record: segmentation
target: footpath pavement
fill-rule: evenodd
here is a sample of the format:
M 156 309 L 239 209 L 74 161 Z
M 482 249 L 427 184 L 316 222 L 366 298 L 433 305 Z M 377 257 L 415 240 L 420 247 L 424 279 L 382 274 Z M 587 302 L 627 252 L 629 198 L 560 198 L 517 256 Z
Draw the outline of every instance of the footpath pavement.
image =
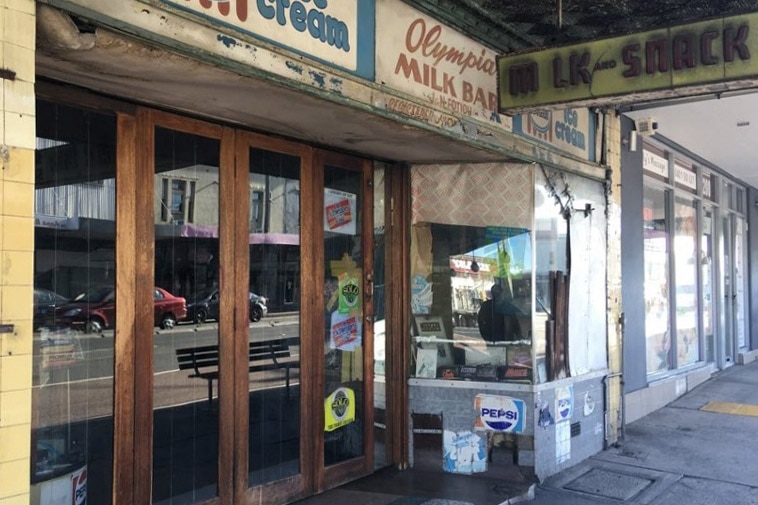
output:
M 710 380 L 663 408 L 628 425 L 623 441 L 618 446 L 603 452 L 577 466 L 550 478 L 537 487 L 535 499 L 529 505 L 589 505 L 612 504 L 675 505 L 758 505 L 758 361 L 745 366 L 735 366 L 716 375 Z

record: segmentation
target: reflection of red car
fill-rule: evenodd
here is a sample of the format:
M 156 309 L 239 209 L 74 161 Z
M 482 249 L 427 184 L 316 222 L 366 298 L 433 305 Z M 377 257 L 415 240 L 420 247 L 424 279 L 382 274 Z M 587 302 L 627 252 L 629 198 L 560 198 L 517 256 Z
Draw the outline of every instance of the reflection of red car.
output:
M 98 333 L 105 329 L 112 328 L 115 320 L 115 290 L 111 287 L 97 287 L 76 297 L 70 302 L 57 308 L 55 312 L 55 322 L 83 330 L 88 333 Z M 185 298 L 177 297 L 162 288 L 154 287 L 154 309 L 155 325 L 165 329 L 173 328 L 178 321 L 186 318 L 187 312 Z

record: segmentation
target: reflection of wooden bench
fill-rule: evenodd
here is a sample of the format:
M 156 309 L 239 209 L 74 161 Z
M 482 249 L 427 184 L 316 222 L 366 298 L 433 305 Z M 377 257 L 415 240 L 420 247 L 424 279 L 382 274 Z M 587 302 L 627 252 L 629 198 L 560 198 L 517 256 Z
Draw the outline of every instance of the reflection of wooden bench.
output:
M 290 375 L 290 368 L 299 368 L 299 361 L 287 361 L 292 357 L 286 340 L 268 340 L 264 341 L 249 342 L 249 372 L 283 369 L 285 370 L 287 396 L 289 397 Z M 213 381 L 219 378 L 219 345 L 209 345 L 190 348 L 177 349 L 176 354 L 179 370 L 193 370 L 189 377 L 194 378 L 201 378 L 207 380 L 209 405 L 212 405 L 213 387 Z

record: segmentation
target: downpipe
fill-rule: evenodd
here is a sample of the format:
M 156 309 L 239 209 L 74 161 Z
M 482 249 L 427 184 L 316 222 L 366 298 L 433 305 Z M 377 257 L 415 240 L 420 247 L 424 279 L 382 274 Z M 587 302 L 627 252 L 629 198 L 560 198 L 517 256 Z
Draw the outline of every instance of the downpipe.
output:
M 604 434 L 603 449 L 606 450 L 612 445 L 609 443 L 610 421 L 610 386 L 608 382 L 610 379 L 620 378 L 620 417 L 619 431 L 617 440 L 613 445 L 617 446 L 623 444 L 625 437 L 625 383 L 623 377 L 623 355 L 622 355 L 620 371 L 605 375 L 602 380 L 604 397 Z M 623 342 L 625 331 L 625 314 L 622 312 L 619 317 L 620 335 L 621 342 Z

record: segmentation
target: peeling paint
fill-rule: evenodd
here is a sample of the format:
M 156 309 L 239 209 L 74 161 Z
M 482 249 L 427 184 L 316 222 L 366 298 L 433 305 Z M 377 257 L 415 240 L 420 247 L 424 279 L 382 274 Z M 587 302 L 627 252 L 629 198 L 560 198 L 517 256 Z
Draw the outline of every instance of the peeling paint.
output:
M 324 89 L 326 85 L 325 78 L 325 74 L 319 73 L 314 71 L 310 71 L 309 73 L 315 83 L 319 88 Z
M 333 77 L 330 80 L 331 87 L 333 92 L 338 94 L 342 94 L 342 91 L 343 81 L 341 78 Z
M 217 40 L 221 42 L 228 48 L 238 45 L 238 42 L 233 38 L 222 34 L 218 34 L 217 36 Z
M 303 67 L 291 61 L 286 61 L 285 63 L 287 67 L 296 73 L 302 75 L 303 69 Z

